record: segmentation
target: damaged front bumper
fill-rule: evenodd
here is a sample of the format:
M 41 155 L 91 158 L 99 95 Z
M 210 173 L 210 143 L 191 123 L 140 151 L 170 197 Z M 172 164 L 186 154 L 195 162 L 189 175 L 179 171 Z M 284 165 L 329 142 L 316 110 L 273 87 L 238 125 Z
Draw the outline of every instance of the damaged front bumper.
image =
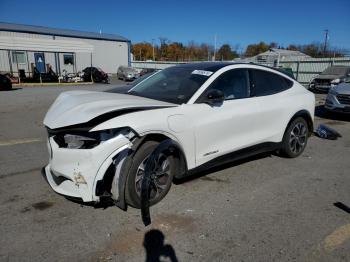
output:
M 91 149 L 80 149 L 60 148 L 51 136 L 48 141 L 48 147 L 50 154 L 50 159 L 49 163 L 43 170 L 43 175 L 53 190 L 59 194 L 72 198 L 80 199 L 85 202 L 100 202 L 100 197 L 96 193 L 97 182 L 103 178 L 108 168 L 113 164 L 117 166 L 122 163 L 131 147 L 133 143 L 121 134 L 115 137 L 106 141 Z M 118 185 L 114 186 L 115 193 L 117 195 Z M 118 177 L 116 177 L 113 182 L 118 183 Z M 120 175 L 116 171 L 116 176 Z M 120 168 L 115 169 L 120 171 Z

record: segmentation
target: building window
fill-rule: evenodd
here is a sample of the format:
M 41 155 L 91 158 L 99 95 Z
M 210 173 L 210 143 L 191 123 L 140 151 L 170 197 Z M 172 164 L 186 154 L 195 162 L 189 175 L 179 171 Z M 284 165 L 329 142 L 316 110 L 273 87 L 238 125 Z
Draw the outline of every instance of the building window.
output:
M 74 58 L 73 54 L 67 54 L 63 55 L 64 64 L 67 65 L 73 65 L 74 63 Z
M 13 63 L 24 64 L 26 63 L 26 57 L 25 52 L 21 51 L 13 51 L 12 54 L 13 59 Z

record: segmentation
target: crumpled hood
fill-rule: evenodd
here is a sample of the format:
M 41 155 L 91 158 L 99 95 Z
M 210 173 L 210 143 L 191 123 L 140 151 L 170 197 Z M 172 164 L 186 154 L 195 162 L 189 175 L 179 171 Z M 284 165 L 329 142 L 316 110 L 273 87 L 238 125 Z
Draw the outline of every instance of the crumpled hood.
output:
M 334 87 L 333 86 L 333 90 L 334 90 L 339 94 L 350 95 L 350 83 L 342 83 L 338 85 Z
M 156 100 L 131 95 L 89 91 L 71 91 L 60 94 L 52 105 L 44 118 L 44 125 L 52 129 L 85 123 L 97 117 L 107 113 L 120 111 L 126 109 L 144 109 L 177 106 L 176 104 L 173 104 Z

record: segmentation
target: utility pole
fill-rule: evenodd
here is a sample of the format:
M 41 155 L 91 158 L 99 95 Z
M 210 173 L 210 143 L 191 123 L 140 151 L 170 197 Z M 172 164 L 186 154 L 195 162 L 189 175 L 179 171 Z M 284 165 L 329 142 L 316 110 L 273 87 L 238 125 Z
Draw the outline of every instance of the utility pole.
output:
M 154 50 L 155 52 L 154 47 L 154 39 L 152 39 L 152 43 L 153 55 L 153 61 L 155 61 L 155 55 Z
M 214 39 L 214 62 L 216 59 L 216 47 L 217 41 L 217 37 L 215 34 Z
M 329 30 L 327 29 L 323 31 L 325 31 L 325 36 L 324 47 L 324 51 L 323 49 L 324 56 L 326 56 L 327 46 L 328 36 Z

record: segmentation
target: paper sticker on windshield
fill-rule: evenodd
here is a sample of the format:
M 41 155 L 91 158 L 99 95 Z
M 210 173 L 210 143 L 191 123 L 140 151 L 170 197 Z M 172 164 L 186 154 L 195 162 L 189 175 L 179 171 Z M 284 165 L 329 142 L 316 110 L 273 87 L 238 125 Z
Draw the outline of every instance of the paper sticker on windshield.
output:
M 191 73 L 194 74 L 206 76 L 209 76 L 213 74 L 214 73 L 210 71 L 200 70 L 195 70 Z

